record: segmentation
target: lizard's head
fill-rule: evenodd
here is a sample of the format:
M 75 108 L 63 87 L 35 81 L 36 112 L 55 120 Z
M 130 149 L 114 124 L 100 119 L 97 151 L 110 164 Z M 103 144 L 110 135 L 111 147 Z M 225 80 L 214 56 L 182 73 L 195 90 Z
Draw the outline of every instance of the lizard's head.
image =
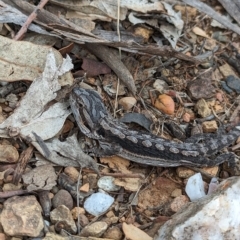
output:
M 78 126 L 83 133 L 88 136 L 93 138 L 93 132 L 94 132 L 98 129 L 101 119 L 102 119 L 108 115 L 107 111 L 104 105 L 100 96 L 97 92 L 93 90 L 76 87 L 76 89 L 75 87 L 70 95 L 70 102 L 71 108 Z M 95 138 L 97 137 L 96 135 Z

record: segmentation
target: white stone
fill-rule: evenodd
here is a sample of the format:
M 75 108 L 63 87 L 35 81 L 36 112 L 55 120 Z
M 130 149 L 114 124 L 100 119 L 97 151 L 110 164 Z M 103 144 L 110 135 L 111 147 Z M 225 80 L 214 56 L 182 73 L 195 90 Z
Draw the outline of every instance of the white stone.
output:
M 198 174 L 195 174 L 188 179 L 185 190 L 187 194 L 191 201 L 195 201 L 205 196 L 206 195 L 204 189 L 204 185 L 201 174 L 200 173 L 196 173 Z
M 240 206 L 239 202 L 240 190 L 240 177 L 232 177 L 222 182 L 218 187 L 215 193 L 204 197 L 197 201 L 189 204 L 181 210 L 162 226 L 159 231 L 154 240 L 170 239 L 175 240 L 180 240 L 193 239 L 202 240 L 209 239 L 214 240 L 235 239 L 239 239 L 240 233 Z
M 114 201 L 114 198 L 107 194 L 98 192 L 93 194 L 89 197 L 88 197 L 84 203 L 84 207 L 86 211 L 95 216 L 98 216 L 102 214 L 107 211 Z

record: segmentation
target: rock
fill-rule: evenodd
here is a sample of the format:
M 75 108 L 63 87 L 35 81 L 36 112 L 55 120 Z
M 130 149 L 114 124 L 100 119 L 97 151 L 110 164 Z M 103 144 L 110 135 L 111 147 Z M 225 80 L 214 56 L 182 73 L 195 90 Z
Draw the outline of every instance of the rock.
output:
M 52 201 L 53 207 L 56 208 L 61 205 L 65 205 L 70 211 L 73 207 L 73 200 L 71 194 L 67 191 L 63 189 L 59 190 L 53 198 Z
M 188 89 L 189 93 L 194 99 L 198 100 L 202 98 L 204 99 L 208 99 L 214 96 L 216 88 L 212 85 L 212 80 L 208 78 L 201 78 L 190 82 L 188 85 Z
M 170 205 L 170 208 L 172 212 L 177 212 L 185 206 L 189 201 L 188 197 L 184 196 L 186 195 L 183 195 L 176 197 L 172 202 Z
M 226 83 L 228 87 L 234 90 L 239 94 L 240 92 L 240 79 L 235 76 L 231 75 L 229 75 L 226 79 Z
M 156 79 L 154 83 L 153 82 L 153 86 L 157 91 L 158 89 L 159 93 L 163 94 L 165 90 L 168 90 L 169 88 L 168 84 L 163 80 L 159 79 Z
M 200 173 L 196 173 L 196 174 L 192 176 L 188 179 L 187 184 L 185 190 L 187 194 L 191 201 L 195 201 L 205 196 L 206 195 L 204 189 L 204 183 L 202 179 L 202 177 Z
M 76 220 L 78 218 L 78 214 L 85 214 L 85 212 L 84 208 L 78 207 L 76 207 L 72 209 L 71 212 L 72 215 L 74 220 Z
M 41 212 L 42 210 L 35 196 L 15 196 L 8 199 L 4 202 L 4 206 L 1 215 L 1 223 L 3 227 L 5 233 L 10 236 L 21 236 L 38 237 L 41 232 L 44 226 Z
M 18 102 L 18 97 L 14 94 L 10 93 L 12 94 L 10 94 L 6 96 L 6 101 L 8 101 L 8 105 L 9 107 L 14 109 L 16 106 Z
M 53 186 L 57 185 L 56 184 L 57 176 L 55 170 L 51 164 L 45 164 L 35 168 L 28 172 L 25 172 L 22 176 L 23 182 L 28 185 L 27 188 L 27 190 L 31 191 L 42 190 L 51 190 Z
M 122 226 L 123 231 L 125 235 L 126 239 L 131 240 L 152 240 L 152 238 L 143 231 L 136 227 L 131 224 L 127 224 L 124 222 Z
M 79 218 L 80 216 L 80 222 L 81 226 L 85 227 L 85 226 L 89 224 L 89 220 L 88 219 L 84 214 L 80 214 Z
M 113 211 L 108 211 L 110 212 L 106 213 L 107 220 L 107 224 L 109 222 L 108 226 L 109 225 L 110 225 L 114 224 L 118 222 L 119 218 L 116 216 L 115 215 Z
M 170 196 L 175 198 L 182 195 L 182 189 L 178 188 L 179 189 L 175 189 L 171 194 L 172 195 Z
M 158 234 L 154 238 L 154 240 L 171 239 L 183 240 L 190 239 L 209 239 L 213 240 L 226 239 L 239 239 L 239 235 L 240 223 L 239 219 L 240 211 L 239 199 L 240 191 L 240 177 L 232 177 L 222 182 L 215 193 L 211 195 L 203 197 L 202 199 L 193 203 L 189 204 L 177 213 L 159 229 Z
M 86 211 L 95 216 L 98 216 L 102 214 L 107 211 L 114 201 L 114 198 L 107 194 L 102 193 L 98 192 L 93 194 L 89 197 L 87 199 L 84 203 L 84 207 Z
M 95 237 L 101 237 L 106 230 L 108 226 L 106 222 L 98 221 L 99 222 L 95 222 L 83 228 L 80 235 L 86 237 L 90 237 L 88 236 Z
M 116 186 L 114 183 L 115 178 L 110 176 L 103 176 L 105 177 L 101 177 L 98 181 L 98 183 L 97 183 L 99 188 L 103 189 L 105 191 L 118 191 L 120 188 L 120 186 Z
M 201 169 L 213 177 L 215 177 L 219 171 L 219 166 L 216 166 L 212 167 L 204 167 Z
M 221 83 L 223 89 L 228 93 L 232 93 L 234 91 L 232 89 L 228 87 L 225 81 L 221 81 L 220 83 Z
M 60 205 L 52 211 L 50 213 L 50 218 L 52 223 L 55 224 L 59 222 L 61 222 L 62 228 L 67 231 L 71 233 L 71 234 L 75 234 L 77 232 L 77 228 L 75 223 L 72 217 L 70 210 L 64 205 Z
M 88 183 L 89 183 L 89 188 L 92 189 L 96 188 L 97 187 L 98 175 L 96 174 L 91 173 L 86 175 L 83 177 L 83 184 Z
M 19 190 L 22 189 L 22 184 L 20 183 L 17 184 L 19 185 L 16 185 L 12 183 L 5 183 L 3 187 L 2 188 L 2 189 L 4 192 L 9 191 Z
M 69 166 L 65 168 L 64 171 L 65 174 L 70 177 L 70 178 L 75 184 L 78 180 L 79 174 L 79 172 L 76 168 Z
M 208 106 L 207 102 L 203 99 L 201 99 L 196 103 L 195 108 L 198 114 L 203 118 L 208 117 L 210 114 L 211 116 L 212 111 L 211 110 Z
M 231 76 L 237 77 L 231 66 L 227 63 L 223 64 L 223 65 L 219 67 L 219 69 L 221 73 L 222 75 L 223 73 L 223 76 L 227 78 L 227 77 L 233 75 Z
M 85 183 L 84 185 L 80 187 L 80 191 L 83 192 L 88 193 L 89 191 L 89 187 L 90 187 L 89 183 Z
M 219 187 L 219 183 L 217 178 L 213 177 L 215 178 L 212 178 L 210 183 L 208 187 L 208 192 L 207 193 L 208 195 L 214 193 L 217 189 Z
M 64 237 L 60 235 L 54 233 L 48 232 L 44 238 L 42 239 L 45 240 L 69 240 L 69 237 Z
M 121 240 L 123 235 L 122 231 L 117 227 L 112 227 L 110 228 L 104 233 L 103 237 L 106 238 L 112 239 L 115 240 Z
M 185 179 L 190 177 L 194 175 L 195 173 L 194 171 L 188 168 L 184 167 L 177 167 L 177 168 L 176 172 L 179 178 L 183 178 Z
M 119 101 L 119 106 L 120 104 L 123 108 L 123 109 L 127 111 L 128 110 L 129 110 L 136 104 L 137 100 L 133 97 L 123 97 L 125 98 L 121 98 Z
M 17 162 L 19 158 L 19 154 L 17 150 L 14 146 L 10 145 L 1 144 L 0 147 L 0 162 L 9 163 L 15 163 Z
M 163 95 L 159 95 L 154 104 L 155 107 L 164 113 L 171 115 L 174 113 L 175 108 L 175 104 L 172 98 L 169 96 L 165 94 L 161 94 Z
M 215 133 L 218 129 L 217 122 L 215 121 L 205 121 L 207 122 L 203 122 L 202 126 L 204 133 Z

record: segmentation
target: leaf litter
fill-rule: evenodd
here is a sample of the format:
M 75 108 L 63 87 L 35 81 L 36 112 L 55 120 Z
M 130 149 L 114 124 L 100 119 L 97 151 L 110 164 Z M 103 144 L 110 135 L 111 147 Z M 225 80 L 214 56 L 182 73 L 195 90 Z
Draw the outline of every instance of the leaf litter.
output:
M 3 107 L 0 131 L 2 152 L 1 161 L 12 165 L 8 170 L 0 170 L 1 181 L 6 183 L 2 190 L 7 189 L 7 182 L 11 180 L 11 172 L 18 173 L 18 180 L 26 185 L 24 190 L 4 192 L 4 198 L 19 194 L 38 192 L 40 197 L 50 210 L 49 199 L 43 192 L 53 191 L 56 186 L 67 189 L 76 201 L 85 200 L 96 190 L 99 174 L 115 177 L 114 185 L 123 187 L 116 193 L 107 193 L 116 198 L 114 203 L 109 208 L 108 212 L 101 213 L 97 218 L 97 222 L 105 221 L 115 227 L 114 233 L 127 238 L 134 239 L 151 239 L 160 227 L 174 212 L 178 212 L 185 207 L 185 212 L 191 214 L 191 208 L 187 208 L 188 197 L 181 191 L 189 177 L 198 171 L 205 177 L 205 184 L 210 183 L 210 177 L 219 176 L 220 180 L 239 174 L 225 166 L 216 166 L 215 171 L 196 169 L 178 168 L 174 169 L 146 168 L 117 157 L 101 158 L 101 164 L 93 159 L 94 153 L 87 154 L 81 149 L 92 145 L 91 141 L 76 133 L 77 128 L 71 126 L 69 131 L 62 132 L 67 120 L 73 122 L 67 96 L 75 82 L 73 75 L 80 78 L 81 86 L 93 87 L 102 93 L 104 103 L 112 114 L 119 118 L 128 113 L 132 114 L 129 122 L 139 124 L 130 127 L 142 130 L 142 127 L 168 139 L 180 135 L 169 132 L 160 121 L 172 126 L 171 121 L 176 122 L 178 126 L 177 132 L 181 130 L 187 135 L 196 122 L 205 133 L 211 132 L 210 122 L 217 127 L 217 121 L 236 123 L 239 118 L 237 112 L 239 101 L 237 96 L 239 76 L 237 68 L 239 46 L 238 42 L 239 34 L 238 18 L 234 9 L 238 6 L 237 0 L 228 3 L 224 0 L 219 1 L 222 5 L 217 8 L 196 0 L 191 1 L 185 0 L 178 2 L 177 6 L 171 1 L 120 1 L 121 6 L 115 1 L 69 1 L 45 0 L 46 7 L 37 13 L 37 18 L 30 24 L 28 29 L 34 32 L 35 36 L 27 33 L 23 41 L 12 41 L 2 32 L 0 36 L 0 79 L 14 86 L 9 90 L 17 93 L 8 93 L 4 101 L 0 101 Z M 36 7 L 27 1 L 0 1 L 0 15 L 1 31 L 15 32 L 5 23 L 13 23 L 24 26 L 29 20 L 28 16 Z M 156 100 L 161 96 L 167 96 L 172 101 L 171 113 L 156 106 Z M 81 169 L 77 185 L 64 171 L 69 166 Z M 129 107 L 122 108 L 118 98 L 119 83 L 121 87 L 121 95 L 132 100 L 123 104 Z M 153 85 L 157 78 L 165 83 L 159 92 Z M 21 80 L 29 90 L 19 90 L 14 87 Z M 110 228 L 100 235 L 108 239 L 113 236 Z M 81 192 L 81 184 L 91 186 L 89 192 Z M 164 234 L 164 226 L 154 239 L 160 239 Z M 83 218 L 94 221 L 93 217 L 85 214 Z M 234 84 L 228 82 L 229 76 L 234 76 Z M 229 15 L 220 13 L 219 9 L 227 11 Z M 237 154 L 238 144 L 232 148 Z M 73 230 L 76 223 L 70 220 Z M 61 174 L 62 180 L 57 183 L 57 179 Z M 29 156 L 23 149 L 29 149 Z M 198 107 L 198 102 L 206 103 Z M 228 185 L 235 184 L 233 179 Z M 35 153 L 30 151 L 33 145 Z M 89 236 L 98 236 L 91 232 Z M 24 160 L 24 153 L 29 159 Z M 41 42 L 42 46 L 33 43 Z M 188 12 L 188 20 L 186 16 L 186 8 Z M 64 204 L 64 198 L 59 200 Z M 206 114 L 199 114 L 200 110 Z M 165 227 L 172 221 L 168 221 Z M 203 16 L 200 12 L 208 15 Z

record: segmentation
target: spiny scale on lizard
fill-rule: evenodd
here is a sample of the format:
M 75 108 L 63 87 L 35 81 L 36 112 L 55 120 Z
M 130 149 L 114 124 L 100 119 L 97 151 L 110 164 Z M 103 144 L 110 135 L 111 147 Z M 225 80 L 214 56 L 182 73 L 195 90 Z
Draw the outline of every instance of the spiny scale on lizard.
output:
M 240 131 L 236 127 L 228 133 L 220 135 L 216 134 L 216 137 L 212 138 L 207 138 L 205 142 L 201 143 L 179 143 L 161 138 L 149 133 L 131 130 L 124 124 L 119 122 L 108 113 L 98 93 L 93 90 L 78 88 L 74 88 L 70 96 L 70 102 L 73 113 L 80 130 L 88 137 L 98 140 L 103 152 L 107 152 L 109 156 L 115 154 L 136 162 L 156 166 L 164 166 L 164 167 L 185 165 L 198 166 L 210 166 L 217 165 L 225 161 L 228 161 L 232 164 L 234 164 L 234 154 L 230 153 L 221 154 L 217 157 L 214 155 L 224 148 L 232 144 L 240 134 Z

